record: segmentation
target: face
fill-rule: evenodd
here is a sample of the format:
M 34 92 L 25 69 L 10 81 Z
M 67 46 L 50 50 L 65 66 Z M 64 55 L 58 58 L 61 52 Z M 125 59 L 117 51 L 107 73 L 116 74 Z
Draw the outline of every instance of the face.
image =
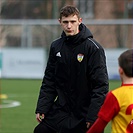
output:
M 67 36 L 71 36 L 76 35 L 79 31 L 79 25 L 81 24 L 82 20 L 82 19 L 77 17 L 77 15 L 73 15 L 75 16 L 71 15 L 67 17 L 65 17 L 63 16 L 60 20 L 59 18 L 60 25 L 61 23 L 62 28 L 66 35 Z

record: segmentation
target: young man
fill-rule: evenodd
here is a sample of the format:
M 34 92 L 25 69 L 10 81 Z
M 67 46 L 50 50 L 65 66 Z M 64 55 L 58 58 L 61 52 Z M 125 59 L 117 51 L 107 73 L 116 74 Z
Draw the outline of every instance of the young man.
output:
M 122 53 L 118 59 L 119 63 L 119 72 L 122 83 L 121 87 L 118 88 L 108 93 L 108 94 L 103 105 L 102 106 L 98 114 L 98 118 L 94 124 L 88 131 L 87 133 L 102 133 L 102 132 L 109 121 L 112 120 L 112 133 L 133 133 L 133 49 L 129 50 L 128 50 Z
M 95 41 L 91 33 L 87 27 L 82 23 L 82 19 L 80 17 L 78 9 L 72 6 L 66 6 L 61 9 L 59 21 L 63 31 L 61 36 L 62 37 L 52 42 L 50 50 L 49 57 L 45 73 L 40 90 L 40 94 L 38 100 L 36 111 L 36 117 L 40 124 L 34 128 L 34 133 L 71 133 L 75 132 L 76 133 L 85 133 L 89 127 L 93 124 L 97 117 L 97 114 L 103 102 L 108 91 L 108 77 L 106 65 L 106 59 L 104 51 L 100 44 Z

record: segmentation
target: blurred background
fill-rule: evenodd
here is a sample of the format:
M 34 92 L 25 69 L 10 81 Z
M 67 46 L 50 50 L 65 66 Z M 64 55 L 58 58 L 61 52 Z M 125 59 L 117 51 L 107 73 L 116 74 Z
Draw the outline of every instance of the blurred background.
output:
M 116 54 L 119 54 L 119 50 L 118 49 L 129 48 L 133 48 L 133 0 L 0 0 L 0 52 L 0 67 L 2 72 L 1 76 L 5 77 L 13 77 L 9 74 L 11 73 L 6 66 L 15 66 L 16 63 L 22 67 L 22 65 L 29 63 L 30 67 L 33 65 L 37 68 L 44 69 L 46 63 L 49 47 L 52 41 L 60 36 L 62 30 L 58 22 L 59 12 L 61 7 L 68 4 L 77 6 L 76 7 L 80 10 L 83 21 L 91 31 L 97 41 L 106 49 L 110 51 L 110 49 L 117 49 L 118 51 L 115 51 Z M 35 60 L 20 60 L 25 57 L 30 56 L 33 58 L 35 56 L 34 52 L 37 51 L 34 49 L 42 50 L 39 52 L 38 58 L 44 55 L 44 59 L 39 61 Z M 37 71 L 36 78 L 42 78 L 42 72 Z M 116 56 L 112 58 L 112 54 L 107 57 L 111 60 L 109 61 L 107 59 L 107 63 L 116 58 Z M 15 60 L 9 53 L 10 52 L 14 53 L 14 55 L 18 54 Z M 32 73 L 31 76 L 27 76 L 27 78 L 34 77 Z M 26 76 L 20 76 L 19 72 L 18 78 L 24 77 Z M 15 54 L 16 50 L 20 52 Z M 28 52 L 31 52 L 31 54 L 27 55 Z M 10 51 L 5 51 L 6 48 Z M 17 72 L 12 71 L 12 73 L 17 73 Z M 4 60 L 10 60 L 8 62 Z M 112 78 L 112 75 L 109 76 Z M 112 62 L 108 65 L 112 64 Z M 38 65 L 40 62 L 40 66 Z M 24 75 L 24 73 L 21 74 Z
M 51 40 L 56 38 L 60 36 L 61 31 L 60 27 L 58 23 L 59 12 L 61 7 L 68 4 L 75 5 L 79 9 L 81 13 L 81 17 L 82 17 L 84 21 L 93 33 L 95 38 L 106 48 L 115 48 L 128 47 L 132 47 L 133 38 L 132 33 L 133 31 L 131 19 L 133 18 L 133 0 L 1 0 L 0 3 L 0 47 L 42 47 L 44 48 L 49 47 Z
M 58 22 L 59 12 L 61 7 L 68 4 L 77 6 L 76 7 L 80 10 L 83 21 L 91 31 L 97 41 L 108 51 L 107 54 L 107 61 L 109 68 L 109 72 L 111 74 L 113 65 L 118 63 L 114 62 L 114 60 L 121 51 L 119 52 L 120 49 L 127 48 L 133 48 L 133 0 L 1 0 L 0 3 L 0 49 L 4 49 L 0 52 L 0 60 L 1 75 L 2 77 L 31 78 L 42 78 L 42 71 L 45 67 L 50 45 L 52 41 L 60 36 L 62 30 Z M 35 75 L 30 68 L 32 66 L 36 67 Z M 110 75 L 110 79 L 115 78 L 113 77 L 118 77 L 118 73 L 113 75 Z M 25 69 L 20 73 L 18 70 L 20 66 Z M 28 76 L 28 67 L 32 74 Z M 113 55 L 114 58 L 112 59 L 112 52 L 116 52 Z M 14 65 L 14 73 L 12 70 L 12 65 Z M 26 60 L 28 56 L 30 60 Z M 36 57 L 35 61 L 32 57 Z M 110 51 L 111 48 L 114 51 Z M 42 54 L 45 56 L 42 58 Z M 17 47 L 17 52 L 15 51 Z M 24 77 L 24 72 L 26 73 Z M 41 58 L 39 61 L 38 58 Z M 9 68 L 6 66 L 10 66 Z M 15 69 L 16 65 L 16 71 Z

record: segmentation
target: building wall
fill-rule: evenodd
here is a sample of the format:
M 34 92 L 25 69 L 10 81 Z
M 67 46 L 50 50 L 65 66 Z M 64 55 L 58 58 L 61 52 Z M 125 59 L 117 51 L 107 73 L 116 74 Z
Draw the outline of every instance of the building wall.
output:
M 31 46 L 38 47 L 49 46 L 52 40 L 60 36 L 61 30 L 58 25 L 53 26 L 49 25 L 41 25 L 41 24 L 37 26 L 32 26 L 31 29 L 28 27 L 25 32 L 27 33 L 23 35 L 22 36 L 24 28 L 20 25 L 21 26 L 0 25 L 0 34 L 1 32 L 0 41 L 0 45 L 1 47 L 6 46 L 15 46 L 19 47 L 23 44 L 20 43 L 22 42 L 21 37 L 29 34 L 26 32 L 31 32 L 33 41 L 32 39 L 32 44 L 25 44 L 25 46 Z M 103 47 L 107 48 L 128 47 L 132 47 L 133 43 L 133 26 L 131 25 L 87 25 L 87 26 L 91 31 L 93 33 L 94 37 Z M 83 19 L 87 19 L 88 22 L 92 19 L 97 20 L 95 21 L 102 19 L 106 21 L 106 20 L 111 19 L 118 19 L 122 18 L 127 17 L 128 14 L 126 14 L 125 9 L 125 0 L 94 0 L 93 9 L 93 15 L 90 19 L 81 14 L 81 17 L 83 17 Z M 29 11 L 33 13 L 28 14 L 29 16 L 32 15 L 31 18 L 25 17 L 23 18 L 27 19 L 31 19 L 32 17 L 36 17 L 33 19 L 49 19 L 53 18 L 58 20 L 60 8 L 65 5 L 77 5 L 79 0 L 44 0 L 46 1 L 42 4 L 38 3 L 39 7 L 36 7 L 36 3 L 32 3 L 33 8 L 34 9 Z M 30 7 L 31 9 L 31 6 L 26 5 L 26 7 L 20 9 L 26 9 Z M 22 0 L 22 4 L 27 4 L 25 3 L 31 4 L 27 1 L 23 2 Z M 28 40 L 30 35 L 25 38 Z M 9 2 L 7 5 L 10 6 Z M 41 12 L 39 17 L 39 12 Z M 11 13 L 7 14 L 10 15 Z M 20 2 L 19 5 L 21 5 Z M 27 30 L 29 29 L 30 31 Z

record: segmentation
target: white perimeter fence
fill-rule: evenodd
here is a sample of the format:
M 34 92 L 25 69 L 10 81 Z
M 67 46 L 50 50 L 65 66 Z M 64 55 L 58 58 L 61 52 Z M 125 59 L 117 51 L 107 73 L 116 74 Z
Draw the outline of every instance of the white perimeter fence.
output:
M 4 48 L 0 50 L 0 73 L 1 73 L 0 77 L 3 78 L 11 78 L 30 79 L 42 79 L 46 65 L 47 59 L 46 51 L 43 49 L 20 49 L 16 48 L 10 49 L 4 49 Z M 109 75 L 109 79 L 113 79 L 114 80 L 119 79 L 118 68 L 118 58 L 121 53 L 127 49 L 105 49 L 105 52 L 107 60 L 107 67 Z
M 5 78 L 13 78 L 42 79 L 46 65 L 47 57 L 47 51 L 49 47 L 52 40 L 57 38 L 60 36 L 62 29 L 60 28 L 58 20 L 0 20 L 0 27 L 1 31 L 0 44 L 2 44 L 2 47 L 0 49 L 0 77 Z M 90 28 L 93 33 L 95 38 L 102 44 L 105 49 L 105 51 L 107 59 L 107 66 L 109 75 L 109 79 L 119 79 L 118 68 L 118 62 L 117 60 L 119 55 L 125 50 L 129 48 L 133 48 L 133 19 L 118 19 L 116 20 L 83 20 L 83 23 L 90 27 Z M 114 33 L 118 32 L 116 35 Z

